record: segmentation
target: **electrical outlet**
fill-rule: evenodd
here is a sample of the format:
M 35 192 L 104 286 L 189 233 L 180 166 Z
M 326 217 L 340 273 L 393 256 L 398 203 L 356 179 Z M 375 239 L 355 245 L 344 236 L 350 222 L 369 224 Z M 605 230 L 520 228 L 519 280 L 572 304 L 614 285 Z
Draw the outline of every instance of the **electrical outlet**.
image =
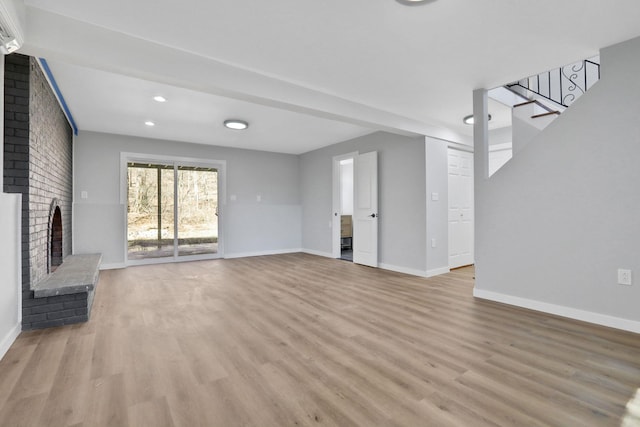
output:
M 618 284 L 623 285 L 632 285 L 631 270 L 627 269 L 618 269 Z
M 436 248 L 437 244 L 437 242 L 435 238 L 432 238 L 431 241 L 431 246 L 432 248 Z

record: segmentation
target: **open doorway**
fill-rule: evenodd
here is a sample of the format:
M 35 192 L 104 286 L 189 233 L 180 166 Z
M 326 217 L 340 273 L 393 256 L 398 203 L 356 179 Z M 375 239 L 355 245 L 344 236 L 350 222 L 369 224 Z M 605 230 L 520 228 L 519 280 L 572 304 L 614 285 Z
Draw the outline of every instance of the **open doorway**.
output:
M 333 157 L 333 208 L 332 237 L 333 246 L 332 253 L 334 258 L 343 259 L 349 261 L 353 261 L 353 247 L 354 243 L 353 232 L 354 183 L 354 158 L 359 154 L 356 152 Z
M 340 259 L 353 262 L 353 220 L 354 180 L 354 161 L 352 157 L 348 159 L 344 159 L 339 162 L 340 172 Z
M 332 257 L 337 258 L 343 258 L 358 264 L 374 267 L 378 267 L 378 176 L 377 171 L 378 155 L 376 151 L 360 154 L 356 152 L 334 157 L 333 162 L 333 216 L 330 226 L 332 230 Z

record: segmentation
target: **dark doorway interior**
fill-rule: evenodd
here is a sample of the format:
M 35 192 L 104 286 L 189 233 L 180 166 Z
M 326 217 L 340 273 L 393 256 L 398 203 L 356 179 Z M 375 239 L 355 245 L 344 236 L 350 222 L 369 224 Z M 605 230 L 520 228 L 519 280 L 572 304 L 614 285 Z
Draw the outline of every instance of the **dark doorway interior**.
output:
M 61 211 L 59 206 L 56 205 L 51 224 L 50 237 L 50 272 L 54 272 L 58 266 L 62 264 L 63 258 L 63 231 Z

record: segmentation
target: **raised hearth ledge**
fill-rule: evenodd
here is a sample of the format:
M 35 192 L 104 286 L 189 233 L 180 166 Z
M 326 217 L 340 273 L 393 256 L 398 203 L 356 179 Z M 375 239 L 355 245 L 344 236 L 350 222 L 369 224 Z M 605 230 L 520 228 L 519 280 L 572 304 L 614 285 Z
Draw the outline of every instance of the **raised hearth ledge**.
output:
M 51 274 L 46 278 L 34 286 L 33 290 L 35 298 L 41 298 L 60 295 L 74 294 L 92 291 L 98 279 L 101 254 L 82 254 L 80 255 L 70 255 L 66 257 L 61 265 Z

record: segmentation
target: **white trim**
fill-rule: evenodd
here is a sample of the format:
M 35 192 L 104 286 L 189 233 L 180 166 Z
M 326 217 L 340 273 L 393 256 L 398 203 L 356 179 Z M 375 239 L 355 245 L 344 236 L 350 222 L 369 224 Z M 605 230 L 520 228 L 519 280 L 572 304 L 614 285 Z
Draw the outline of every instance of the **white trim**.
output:
M 226 254 L 223 258 L 227 259 L 241 258 L 258 256 L 277 255 L 284 254 L 299 253 L 303 251 L 299 248 L 293 249 L 286 249 L 272 250 L 251 252 L 247 252 Z
M 440 275 L 449 273 L 451 268 L 447 267 L 443 267 L 441 268 L 434 269 L 426 271 L 426 277 L 432 277 Z
M 5 356 L 11 346 L 19 335 L 22 329 L 22 323 L 18 322 L 9 332 L 2 340 L 0 343 L 0 361 Z
M 507 304 L 577 320 L 636 333 L 640 333 L 640 322 L 636 321 L 587 311 L 543 302 L 480 289 L 474 288 L 473 293 L 474 297 Z
M 301 252 L 312 255 L 335 259 L 332 253 L 328 252 L 324 252 L 310 249 L 302 249 Z
M 382 263 L 378 263 L 378 267 L 382 269 L 392 271 L 406 274 L 421 277 L 428 277 L 426 271 L 393 265 Z
M 124 263 L 112 263 L 102 264 L 99 266 L 99 270 L 101 270 L 122 269 L 127 267 L 127 264 L 123 262 Z

